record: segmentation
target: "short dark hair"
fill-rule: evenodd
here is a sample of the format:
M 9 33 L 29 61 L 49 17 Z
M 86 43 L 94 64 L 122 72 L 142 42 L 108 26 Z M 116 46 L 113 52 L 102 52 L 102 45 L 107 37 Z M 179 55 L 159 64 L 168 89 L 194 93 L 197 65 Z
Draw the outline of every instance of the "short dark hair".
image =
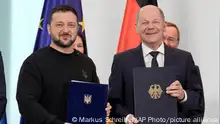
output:
M 72 7 L 68 5 L 60 5 L 56 6 L 56 7 L 52 9 L 49 20 L 49 25 L 51 23 L 52 19 L 52 15 L 57 12 L 72 12 L 75 16 L 76 14 L 77 20 L 78 22 L 78 15 L 76 10 Z
M 166 26 L 168 27 L 172 27 L 176 28 L 177 32 L 177 36 L 178 34 L 177 39 L 179 42 L 180 38 L 180 33 L 179 29 L 176 24 L 175 24 L 171 22 L 165 21 Z
M 80 32 L 79 31 L 77 35 L 82 39 L 82 40 L 84 51 L 84 53 L 82 54 L 88 55 L 87 51 L 87 47 L 86 40 L 82 33 Z

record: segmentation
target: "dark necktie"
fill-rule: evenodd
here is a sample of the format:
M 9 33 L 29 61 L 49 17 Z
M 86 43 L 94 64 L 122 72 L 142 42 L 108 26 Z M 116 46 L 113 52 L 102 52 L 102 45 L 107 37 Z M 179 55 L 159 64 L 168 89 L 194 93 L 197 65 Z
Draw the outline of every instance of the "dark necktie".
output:
M 153 58 L 151 63 L 151 67 L 158 67 L 157 56 L 159 53 L 158 51 L 153 51 L 149 53 Z

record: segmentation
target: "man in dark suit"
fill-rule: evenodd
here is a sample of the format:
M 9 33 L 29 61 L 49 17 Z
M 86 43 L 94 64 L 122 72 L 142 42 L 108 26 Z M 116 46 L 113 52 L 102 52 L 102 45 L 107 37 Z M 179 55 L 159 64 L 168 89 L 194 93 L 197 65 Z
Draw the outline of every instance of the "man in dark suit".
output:
M 178 28 L 177 25 L 171 22 L 166 21 L 165 24 L 166 22 L 166 29 L 164 33 L 164 43 L 168 46 L 175 48 L 178 48 L 180 39 L 180 33 Z M 204 115 L 205 107 L 205 101 L 203 89 L 202 78 L 201 80 L 200 70 L 198 66 L 197 65 L 195 66 L 196 70 L 196 75 L 198 76 L 200 85 L 201 85 L 202 89 L 202 97 L 200 97 L 200 102 L 198 106 L 198 108 L 196 111 L 195 109 L 188 114 L 190 118 L 198 118 L 203 119 Z
M 2 56 L 0 51 L 0 120 L 3 116 L 5 111 L 6 105 L 6 87 L 5 84 L 6 86 L 5 82 L 5 78 L 4 69 Z
M 140 36 L 143 42 L 136 48 L 117 54 L 114 57 L 111 73 L 109 80 L 110 89 L 109 96 L 109 101 L 112 106 L 111 117 L 116 118 L 125 118 L 125 122 L 130 123 L 136 123 L 138 122 L 134 114 L 134 102 L 133 79 L 133 69 L 136 67 L 155 67 L 174 66 L 178 68 L 178 72 L 176 75 L 177 79 L 166 89 L 166 93 L 173 97 L 176 97 L 178 100 L 178 117 L 187 117 L 187 113 L 197 107 L 201 93 L 201 85 L 197 82 L 199 82 L 195 72 L 196 71 L 192 55 L 188 52 L 181 50 L 169 47 L 163 44 L 163 34 L 165 30 L 165 21 L 163 11 L 157 7 L 151 5 L 147 5 L 140 9 L 137 15 L 136 29 Z

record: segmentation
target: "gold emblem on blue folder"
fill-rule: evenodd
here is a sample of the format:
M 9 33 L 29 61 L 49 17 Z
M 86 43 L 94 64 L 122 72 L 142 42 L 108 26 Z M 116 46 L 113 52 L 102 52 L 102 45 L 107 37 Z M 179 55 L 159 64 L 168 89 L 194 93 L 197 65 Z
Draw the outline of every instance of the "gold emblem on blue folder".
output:
M 152 85 L 151 85 L 148 92 L 151 98 L 154 99 L 159 99 L 161 96 L 163 91 L 162 90 L 161 86 L 158 84 L 154 84 Z
M 92 95 L 88 94 L 84 94 L 84 103 L 87 104 L 91 104 L 92 102 Z

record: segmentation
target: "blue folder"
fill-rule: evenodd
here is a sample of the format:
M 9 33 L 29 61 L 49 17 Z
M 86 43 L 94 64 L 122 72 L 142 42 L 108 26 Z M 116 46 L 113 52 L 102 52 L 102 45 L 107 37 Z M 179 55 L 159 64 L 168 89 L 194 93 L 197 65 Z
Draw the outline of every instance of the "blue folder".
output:
M 106 113 L 105 109 L 107 104 L 108 96 L 108 85 L 106 84 L 99 84 L 95 83 L 78 81 L 72 80 L 70 83 L 68 92 L 67 111 L 67 122 L 72 123 L 79 123 L 83 124 L 92 123 L 96 123 L 105 124 L 106 122 Z
M 134 98 L 135 116 L 138 117 L 140 123 L 143 124 L 176 124 L 177 114 L 177 99 L 167 94 L 166 93 L 166 88 L 173 82 L 178 78 L 177 72 L 176 68 L 172 67 L 154 68 L 143 68 L 139 67 L 141 68 L 136 68 L 133 70 L 134 80 Z

